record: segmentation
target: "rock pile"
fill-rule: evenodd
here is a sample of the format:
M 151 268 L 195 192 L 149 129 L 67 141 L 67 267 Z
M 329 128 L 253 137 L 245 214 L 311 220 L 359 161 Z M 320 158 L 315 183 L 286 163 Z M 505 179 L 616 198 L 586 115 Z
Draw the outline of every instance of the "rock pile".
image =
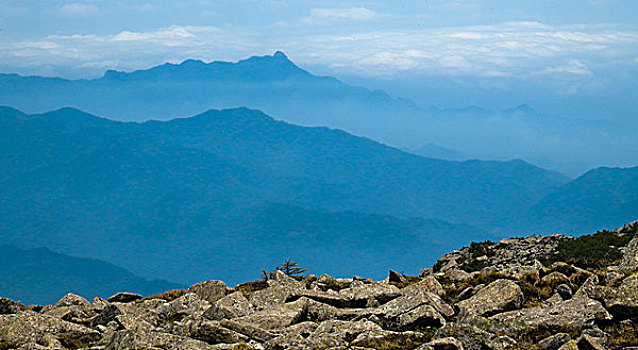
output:
M 184 290 L 176 290 L 145 298 L 135 294 L 121 293 L 108 299 L 96 298 L 90 302 L 77 295 L 69 294 L 53 305 L 29 307 L 8 299 L 0 299 L 0 349 L 238 349 L 401 349 L 436 350 L 459 349 L 482 350 L 525 349 L 559 350 L 574 349 L 638 349 L 638 274 L 634 274 L 638 267 L 638 222 L 593 238 L 603 237 L 610 252 L 622 252 L 622 259 L 608 260 L 595 260 L 560 259 L 577 239 L 558 235 L 543 237 L 538 236 L 478 243 L 443 256 L 432 268 L 423 270 L 420 276 L 404 276 L 393 271 L 384 282 L 360 278 L 336 279 L 326 275 L 318 276 L 291 277 L 278 270 L 265 280 L 246 283 L 231 289 L 219 281 L 202 282 Z M 610 243 L 630 241 L 625 247 L 614 247 Z

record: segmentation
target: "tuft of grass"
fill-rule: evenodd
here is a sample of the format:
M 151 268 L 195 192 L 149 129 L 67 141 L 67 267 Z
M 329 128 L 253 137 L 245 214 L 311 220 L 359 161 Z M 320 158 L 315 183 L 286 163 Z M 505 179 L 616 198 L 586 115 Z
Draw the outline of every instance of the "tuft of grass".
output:
M 607 325 L 604 329 L 604 331 L 610 334 L 610 338 L 608 346 L 610 350 L 623 349 L 629 347 L 638 346 L 638 329 L 636 325 L 632 323 L 621 322 Z
M 389 283 L 393 285 L 401 289 L 402 289 L 410 285 L 417 283 L 422 280 L 422 278 L 418 276 L 404 276 L 406 275 L 402 276 L 405 277 L 405 282 L 391 282 Z
M 550 285 L 540 284 L 533 284 L 526 281 L 520 281 L 519 284 L 524 296 L 524 302 L 523 306 L 524 308 L 536 306 L 540 305 L 542 302 L 552 296 L 553 290 Z
M 567 333 L 574 339 L 578 338 L 582 332 L 583 328 L 565 324 L 561 326 L 549 328 L 549 327 L 543 325 L 539 325 L 525 330 L 517 334 L 517 339 L 520 343 L 525 344 L 536 344 L 542 340 L 548 337 L 558 333 Z
M 245 297 L 249 297 L 252 293 L 256 292 L 256 291 L 264 289 L 268 287 L 268 285 L 267 281 L 263 280 L 258 280 L 260 281 L 256 281 L 244 283 L 236 286 L 234 289 L 243 293 Z
M 165 300 L 169 302 L 174 300 L 182 296 L 186 293 L 186 290 L 180 289 L 174 289 L 176 290 L 172 290 L 162 293 L 146 297 L 140 300 L 139 302 L 143 302 L 149 300 L 153 300 L 158 299 Z
M 452 283 L 451 281 L 447 281 L 443 279 L 439 279 L 446 293 L 442 298 L 446 302 L 453 305 L 460 301 L 459 294 L 468 287 L 473 287 L 479 284 L 483 284 L 486 285 L 499 279 L 508 279 L 513 280 L 512 278 L 503 274 L 496 272 L 482 272 L 484 273 L 479 273 L 472 277 L 464 281 Z

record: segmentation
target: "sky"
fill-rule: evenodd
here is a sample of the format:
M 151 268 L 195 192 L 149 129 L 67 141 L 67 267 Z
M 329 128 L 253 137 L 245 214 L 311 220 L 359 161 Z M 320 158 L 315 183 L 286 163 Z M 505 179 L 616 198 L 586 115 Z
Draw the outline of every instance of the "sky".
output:
M 270 54 L 281 49 L 297 63 L 315 73 L 350 78 L 354 81 L 405 81 L 417 77 L 457 79 L 495 83 L 509 79 L 536 84 L 549 81 L 555 94 L 579 94 L 635 85 L 638 69 L 638 0 L 409 0 L 405 1 L 211 0 L 155 1 L 121 0 L 1 0 L 0 5 L 0 72 L 78 78 L 100 77 L 106 69 L 129 70 L 146 68 L 167 62 L 175 63 L 191 58 L 207 61 L 220 60 L 234 61 L 254 55 Z M 406 83 L 397 93 L 417 98 L 418 83 Z M 382 85 L 390 89 L 392 84 Z

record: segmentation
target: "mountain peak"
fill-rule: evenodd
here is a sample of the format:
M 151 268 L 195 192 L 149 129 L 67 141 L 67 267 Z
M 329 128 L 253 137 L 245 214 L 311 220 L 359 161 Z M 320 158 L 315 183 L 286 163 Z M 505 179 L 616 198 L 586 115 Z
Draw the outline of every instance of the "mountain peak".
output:
M 279 50 L 275 52 L 272 57 L 275 58 L 289 60 L 286 54 L 282 51 Z
M 262 64 L 266 63 L 278 65 L 289 66 L 293 67 L 298 68 L 295 63 L 291 61 L 287 55 L 282 51 L 279 50 L 271 55 L 256 56 L 252 56 L 246 59 L 238 61 L 238 64 L 241 63 L 253 62 Z
M 285 53 L 281 51 L 276 51 L 273 55 L 257 56 L 253 56 L 245 60 L 241 60 L 235 64 L 235 68 L 243 70 L 244 75 L 252 78 L 256 80 L 283 80 L 292 78 L 295 79 L 305 79 L 313 77 L 313 75 L 301 68 L 291 61 Z
M 521 114 L 519 115 L 532 116 L 536 116 L 539 114 L 538 113 L 534 108 L 527 104 L 522 104 L 512 108 L 510 108 L 503 111 L 502 114 L 510 115 Z
M 147 69 L 139 70 L 129 73 L 111 70 L 105 73 L 104 78 L 118 80 L 151 80 L 156 82 L 160 80 L 185 81 L 220 81 L 232 83 L 251 81 L 271 81 L 291 79 L 304 79 L 313 78 L 311 74 L 296 65 L 281 51 L 276 51 L 273 55 L 255 56 L 235 62 L 214 61 L 209 63 L 198 59 L 187 59 L 177 64 L 167 63 Z
M 203 66 L 207 64 L 203 61 L 198 59 L 187 59 L 178 65 L 187 66 Z

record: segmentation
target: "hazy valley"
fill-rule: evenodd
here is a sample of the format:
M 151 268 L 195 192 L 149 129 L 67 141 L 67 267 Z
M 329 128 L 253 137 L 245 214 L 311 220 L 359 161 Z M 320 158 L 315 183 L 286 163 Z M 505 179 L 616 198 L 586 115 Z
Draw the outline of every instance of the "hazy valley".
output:
M 433 262 L 440 254 L 472 241 L 543 232 L 585 233 L 631 221 L 638 207 L 638 168 L 598 168 L 574 180 L 520 161 L 447 161 L 422 157 L 335 129 L 295 126 L 250 109 L 213 110 L 188 118 L 138 123 L 112 121 L 67 108 L 44 114 L 28 115 L 8 107 L 0 109 L 2 163 L 0 177 L 0 206 L 2 242 L 25 247 L 47 247 L 57 252 L 109 261 L 145 278 L 162 278 L 185 285 L 212 276 L 234 283 L 254 279 L 260 270 L 292 257 L 315 270 L 343 277 L 355 272 L 378 279 L 390 267 L 410 274 Z M 138 281 L 134 289 L 143 291 L 146 282 Z
M 208 63 L 198 60 L 187 60 L 179 64 L 166 64 L 134 72 L 107 71 L 101 78 L 86 80 L 72 80 L 0 73 L 0 84 L 7 87 L 0 92 L 0 103 L 31 113 L 41 113 L 65 107 L 74 107 L 92 114 L 123 121 L 164 120 L 194 115 L 209 109 L 248 107 L 261 110 L 277 119 L 304 126 L 322 126 L 340 129 L 358 136 L 363 136 L 399 148 L 418 149 L 430 143 L 466 154 L 470 159 L 501 160 L 522 159 L 542 167 L 555 170 L 574 177 L 599 166 L 635 166 L 638 162 L 638 136 L 635 123 L 611 122 L 601 116 L 599 120 L 580 118 L 579 114 L 566 116 L 542 114 L 525 104 L 497 111 L 471 106 L 455 109 L 444 109 L 422 106 L 416 101 L 392 97 L 384 91 L 349 85 L 335 78 L 317 76 L 297 66 L 283 53 L 279 51 L 271 56 L 254 56 L 234 63 L 217 61 Z

